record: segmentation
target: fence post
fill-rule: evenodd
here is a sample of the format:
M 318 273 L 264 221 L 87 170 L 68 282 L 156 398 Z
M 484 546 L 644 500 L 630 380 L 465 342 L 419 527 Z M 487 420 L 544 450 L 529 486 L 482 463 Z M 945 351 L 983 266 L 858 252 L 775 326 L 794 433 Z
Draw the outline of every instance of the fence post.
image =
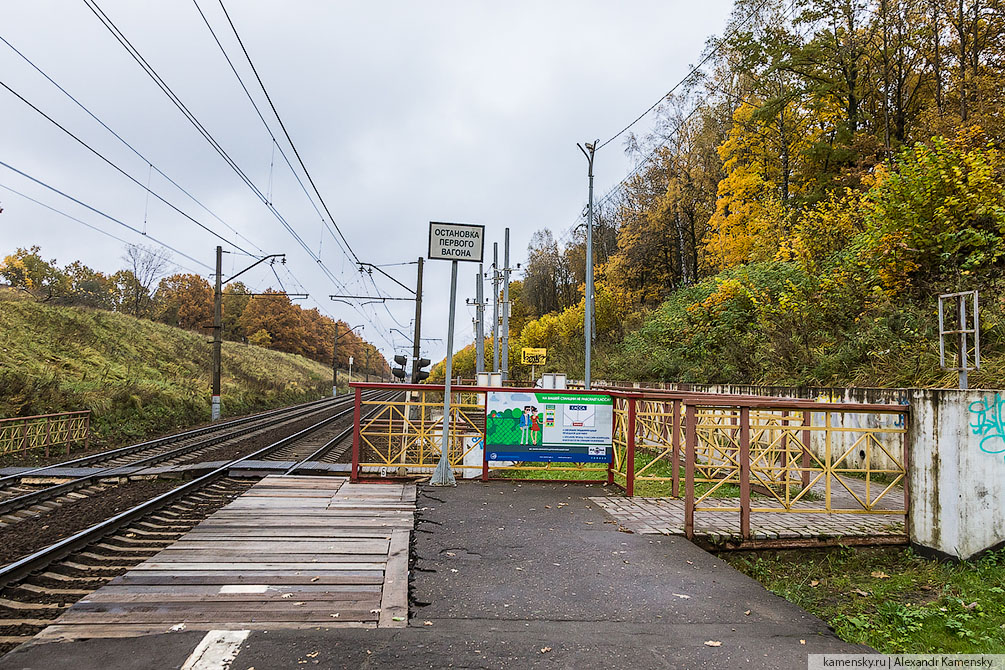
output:
M 696 409 L 694 405 L 689 404 L 686 406 L 685 463 L 685 536 L 689 539 L 694 539 L 695 483 L 696 421 Z
M 485 431 L 482 436 L 482 444 L 483 458 L 481 478 L 481 482 L 487 482 L 489 477 L 487 436 L 488 428 L 487 418 L 486 416 Z M 483 402 L 482 404 L 486 409 L 487 414 L 487 393 L 483 393 Z
M 354 403 L 354 423 L 352 449 L 351 481 L 354 482 L 358 481 L 359 472 L 360 452 L 361 409 L 361 390 L 358 386 L 355 390 Z
M 809 470 L 810 462 L 810 449 L 811 431 L 807 428 L 811 426 L 812 416 L 810 411 L 803 411 L 803 426 L 806 427 L 802 432 L 801 481 L 803 489 L 809 486 L 810 474 Z
M 85 417 L 85 442 L 84 440 L 85 451 L 89 449 L 90 435 L 90 421 L 91 413 L 89 409 Z M 69 452 L 69 446 L 68 448 L 68 454 Z
M 679 471 L 680 449 L 681 421 L 681 401 L 678 399 L 673 401 L 672 428 L 671 445 L 672 443 L 672 463 L 671 467 L 672 481 L 672 497 L 679 498 Z
M 740 490 L 740 520 L 741 538 L 746 541 L 750 536 L 750 454 L 749 450 L 750 444 L 750 407 L 742 407 L 740 411 L 740 435 L 739 466 Z
M 911 441 L 910 426 L 909 422 L 911 418 L 907 412 L 902 413 L 904 427 L 903 452 L 902 462 L 904 475 L 902 482 L 903 482 L 905 521 L 904 526 L 908 541 L 910 541 L 911 535 L 910 495 L 909 490 L 910 484 L 909 480 L 910 472 L 909 466 Z
M 626 431 L 627 451 L 626 476 L 626 494 L 630 497 L 634 496 L 635 466 L 635 443 L 636 421 L 636 401 L 635 397 L 628 397 L 628 414 Z

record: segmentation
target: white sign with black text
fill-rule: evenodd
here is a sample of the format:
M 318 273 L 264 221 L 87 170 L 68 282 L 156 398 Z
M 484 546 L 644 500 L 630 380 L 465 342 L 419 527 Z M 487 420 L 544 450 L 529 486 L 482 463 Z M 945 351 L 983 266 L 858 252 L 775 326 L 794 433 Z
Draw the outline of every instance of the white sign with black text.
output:
M 484 236 L 485 225 L 434 222 L 430 222 L 428 259 L 479 262 L 483 262 Z

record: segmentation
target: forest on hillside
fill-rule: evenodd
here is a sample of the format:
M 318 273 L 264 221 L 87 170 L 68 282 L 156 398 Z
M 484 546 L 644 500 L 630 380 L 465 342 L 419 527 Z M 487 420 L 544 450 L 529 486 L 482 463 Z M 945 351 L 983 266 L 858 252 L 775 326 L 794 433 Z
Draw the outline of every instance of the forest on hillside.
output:
M 738 0 L 722 37 L 710 39 L 699 69 L 661 102 L 651 132 L 630 136 L 624 146 L 638 165 L 620 184 L 598 198 L 594 234 L 597 285 L 595 377 L 705 382 L 888 385 L 953 385 L 953 377 L 938 367 L 937 294 L 980 289 L 984 368 L 971 382 L 992 385 L 1005 374 L 1001 285 L 1005 230 L 1005 8 L 1000 0 Z M 521 346 L 549 348 L 548 369 L 582 374 L 586 219 L 559 236 L 544 228 L 531 239 L 526 274 L 517 284 L 510 344 L 512 377 L 528 376 L 518 363 Z M 456 364 L 464 375 L 474 356 L 470 348 L 459 354 Z
M 39 247 L 19 249 L 0 260 L 0 278 L 13 288 L 28 294 L 38 302 L 113 311 L 211 335 L 214 303 L 213 288 L 205 277 L 189 273 L 165 274 L 169 259 L 157 250 L 137 245 L 127 247 L 124 259 L 127 268 L 108 274 L 94 270 L 76 260 L 61 268 L 55 259 L 45 261 Z M 314 309 L 304 309 L 294 303 L 283 291 L 270 288 L 258 293 L 236 280 L 224 286 L 222 302 L 224 340 L 249 343 L 282 352 L 298 354 L 331 367 L 336 321 Z M 348 324 L 338 320 L 339 338 L 337 350 L 339 368 L 348 369 L 350 356 L 354 357 L 353 369 L 361 373 L 390 378 L 390 368 L 377 348 L 349 330 Z

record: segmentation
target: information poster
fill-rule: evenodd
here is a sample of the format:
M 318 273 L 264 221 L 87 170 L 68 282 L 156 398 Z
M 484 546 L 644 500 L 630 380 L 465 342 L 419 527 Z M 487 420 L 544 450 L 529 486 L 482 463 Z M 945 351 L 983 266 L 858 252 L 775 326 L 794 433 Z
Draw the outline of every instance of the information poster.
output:
M 608 395 L 579 394 L 572 392 L 545 392 L 537 393 L 500 391 L 488 393 L 486 408 L 486 459 L 492 461 L 608 463 L 612 460 L 613 401 Z

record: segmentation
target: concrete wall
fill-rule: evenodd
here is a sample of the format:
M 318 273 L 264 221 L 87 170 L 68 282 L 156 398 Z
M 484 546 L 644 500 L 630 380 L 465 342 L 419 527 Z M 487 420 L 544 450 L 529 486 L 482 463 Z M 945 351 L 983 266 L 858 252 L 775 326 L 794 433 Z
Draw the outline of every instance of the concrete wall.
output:
M 913 390 L 911 401 L 913 414 L 910 474 L 911 492 L 910 528 L 912 541 L 922 547 L 953 557 L 964 559 L 1005 543 L 1005 436 L 1002 423 L 1003 399 L 999 391 Z
M 659 388 L 719 393 L 813 399 L 817 401 L 910 404 L 909 435 L 910 442 L 908 476 L 910 491 L 909 530 L 912 542 L 921 548 L 943 555 L 965 559 L 1005 543 L 1005 392 L 990 390 L 922 389 L 809 388 L 726 385 L 668 384 Z M 848 416 L 851 424 L 882 425 L 891 419 Z

